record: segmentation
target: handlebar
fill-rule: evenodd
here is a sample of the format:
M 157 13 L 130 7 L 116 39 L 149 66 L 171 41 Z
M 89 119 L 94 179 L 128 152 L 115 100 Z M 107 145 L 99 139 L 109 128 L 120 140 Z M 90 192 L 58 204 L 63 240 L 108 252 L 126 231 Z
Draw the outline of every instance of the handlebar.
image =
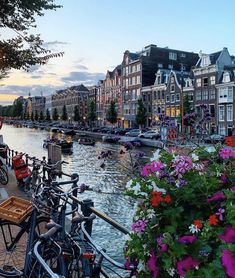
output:
M 125 265 L 121 263 L 116 261 L 109 256 L 101 247 L 97 245 L 86 230 L 85 227 L 85 223 L 83 222 L 82 221 L 81 226 L 82 231 L 87 239 L 90 243 L 98 252 L 99 253 L 110 263 L 115 266 L 121 269 L 127 270 Z M 129 270 L 135 269 L 134 265 L 133 267 L 130 267 L 130 269 L 128 269 Z

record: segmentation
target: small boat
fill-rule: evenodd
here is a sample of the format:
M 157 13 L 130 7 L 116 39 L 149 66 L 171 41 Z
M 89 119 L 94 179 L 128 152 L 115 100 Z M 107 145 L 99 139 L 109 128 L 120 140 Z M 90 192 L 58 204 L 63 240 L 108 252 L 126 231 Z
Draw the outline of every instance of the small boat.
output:
M 79 144 L 87 145 L 92 146 L 96 145 L 95 144 L 95 140 L 91 138 L 85 137 L 81 137 L 78 141 Z
M 102 140 L 103 142 L 112 143 L 117 143 L 120 139 L 120 137 L 116 136 L 106 135 L 108 136 L 102 136 Z
M 51 128 L 51 130 L 50 131 L 55 133 L 58 132 L 59 129 L 57 128 Z
M 44 141 L 43 146 L 44 148 L 48 148 L 48 145 L 51 144 L 55 144 L 61 147 L 61 151 L 64 153 L 72 153 L 73 142 L 72 141 L 70 142 L 66 140 L 52 139 L 47 139 L 45 140 Z

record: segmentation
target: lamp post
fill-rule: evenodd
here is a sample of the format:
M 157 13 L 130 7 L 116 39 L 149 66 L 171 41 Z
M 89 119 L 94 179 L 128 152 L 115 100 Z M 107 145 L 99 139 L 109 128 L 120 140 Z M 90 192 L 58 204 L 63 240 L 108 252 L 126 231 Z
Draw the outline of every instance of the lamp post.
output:
M 184 129 L 184 99 L 183 84 L 183 67 L 181 64 L 181 131 L 183 135 Z

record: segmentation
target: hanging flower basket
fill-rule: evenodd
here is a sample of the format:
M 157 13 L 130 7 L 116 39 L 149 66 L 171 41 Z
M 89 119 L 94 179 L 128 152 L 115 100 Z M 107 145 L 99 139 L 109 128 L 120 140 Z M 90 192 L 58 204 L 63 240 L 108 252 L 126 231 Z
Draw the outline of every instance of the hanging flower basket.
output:
M 162 151 L 160 155 L 154 155 L 154 161 L 144 166 L 139 177 L 127 184 L 127 193 L 138 200 L 138 205 L 132 226 L 132 231 L 126 243 L 127 266 L 138 263 L 138 270 L 137 277 L 164 277 L 220 277 L 235 277 L 235 154 L 235 150 L 218 146 L 211 153 L 202 148 L 198 148 L 187 154 L 179 155 L 176 150 Z

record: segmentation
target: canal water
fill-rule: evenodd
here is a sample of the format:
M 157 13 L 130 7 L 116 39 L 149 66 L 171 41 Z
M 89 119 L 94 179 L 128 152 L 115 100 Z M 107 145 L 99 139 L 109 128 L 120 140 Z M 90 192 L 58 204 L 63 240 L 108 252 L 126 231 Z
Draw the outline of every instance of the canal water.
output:
M 94 192 L 90 191 L 86 192 L 79 196 L 82 199 L 90 198 L 94 201 L 95 207 L 104 212 L 130 230 L 130 228 L 134 212 L 135 204 L 133 200 L 124 194 L 125 186 L 130 177 L 126 169 L 130 167 L 128 154 L 120 155 L 121 145 L 104 143 L 100 141 L 96 142 L 95 146 L 89 146 L 81 145 L 74 141 L 73 150 L 73 155 L 62 155 L 62 159 L 70 164 L 63 166 L 63 171 L 70 174 L 75 173 L 79 174 L 80 183 L 85 183 L 92 187 Z M 47 155 L 47 150 L 43 148 L 43 140 L 49 136 L 49 132 L 43 130 L 26 128 L 17 128 L 8 125 L 4 125 L 1 131 L 5 143 L 12 149 L 26 153 L 39 159 Z M 103 221 L 97 218 L 94 222 L 93 236 L 99 244 L 106 249 L 108 254 L 112 255 L 116 259 L 123 260 L 123 251 L 125 236 Z M 107 161 L 105 168 L 100 168 L 101 162 L 97 157 L 102 150 L 111 150 L 113 153 L 112 158 Z M 140 150 L 145 152 L 147 157 L 152 156 L 153 149 L 148 148 Z M 98 193 L 99 190 L 104 193 Z

